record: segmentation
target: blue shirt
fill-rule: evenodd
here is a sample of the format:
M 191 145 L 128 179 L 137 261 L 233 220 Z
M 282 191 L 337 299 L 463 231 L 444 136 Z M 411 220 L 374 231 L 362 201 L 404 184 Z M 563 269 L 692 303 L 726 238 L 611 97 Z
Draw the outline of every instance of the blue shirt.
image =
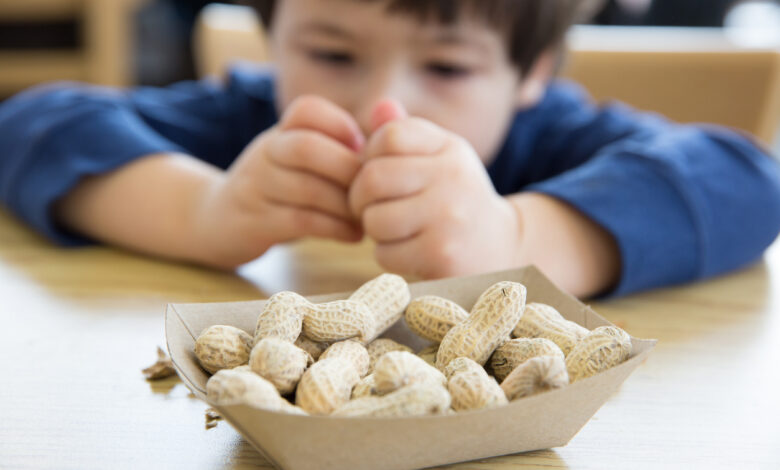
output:
M 503 145 L 487 172 L 501 195 L 530 190 L 554 196 L 573 206 L 605 228 L 616 239 L 621 258 L 621 277 L 613 295 L 704 278 L 738 268 L 756 260 L 780 231 L 780 172 L 776 163 L 747 137 L 721 127 L 674 124 L 656 115 L 638 113 L 618 103 L 598 108 L 575 84 L 559 81 L 551 84 L 540 104 L 516 114 Z M 207 81 L 180 83 L 167 88 L 143 88 L 121 91 L 67 84 L 39 87 L 13 97 L 0 106 L 0 202 L 41 233 L 64 246 L 82 244 L 88 241 L 57 226 L 51 215 L 51 204 L 70 190 L 84 176 L 104 173 L 145 155 L 162 152 L 184 152 L 226 169 L 255 136 L 277 122 L 272 75 L 254 68 L 234 68 L 225 84 Z

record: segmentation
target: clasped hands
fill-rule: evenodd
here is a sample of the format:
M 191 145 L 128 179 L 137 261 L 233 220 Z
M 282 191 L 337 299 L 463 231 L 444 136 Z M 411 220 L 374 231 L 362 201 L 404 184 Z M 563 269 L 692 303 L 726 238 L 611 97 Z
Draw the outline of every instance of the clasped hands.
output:
M 509 201 L 497 194 L 477 153 L 465 139 L 427 120 L 408 116 L 399 104 L 389 101 L 380 102 L 373 111 L 370 134 L 366 139 L 351 114 L 322 98 L 304 95 L 291 103 L 277 125 L 259 135 L 203 197 L 197 225 L 205 249 L 210 250 L 213 264 L 231 268 L 259 256 L 274 244 L 310 236 L 357 242 L 365 235 L 376 241 L 375 259 L 385 270 L 427 278 L 433 278 L 506 268 L 516 265 L 521 235 L 516 210 Z

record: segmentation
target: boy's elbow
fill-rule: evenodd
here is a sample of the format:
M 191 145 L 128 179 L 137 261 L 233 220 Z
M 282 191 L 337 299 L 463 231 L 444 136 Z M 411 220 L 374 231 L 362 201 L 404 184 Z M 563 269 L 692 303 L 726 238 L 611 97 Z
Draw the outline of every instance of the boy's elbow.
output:
M 767 183 L 768 189 L 766 190 L 765 203 L 767 207 L 766 215 L 768 219 L 768 224 L 766 236 L 768 240 L 768 244 L 771 244 L 777 237 L 780 232 L 780 165 L 777 168 L 772 176 Z
M 712 213 L 716 219 L 720 219 L 719 226 L 711 239 L 714 243 L 709 251 L 713 257 L 719 258 L 721 262 L 716 262 L 710 265 L 709 274 L 715 274 L 742 267 L 759 259 L 763 253 L 777 238 L 780 233 L 780 164 L 771 157 L 757 150 L 752 156 L 750 168 L 740 176 L 733 174 L 733 186 L 727 191 L 733 194 L 731 198 L 723 200 L 723 206 Z

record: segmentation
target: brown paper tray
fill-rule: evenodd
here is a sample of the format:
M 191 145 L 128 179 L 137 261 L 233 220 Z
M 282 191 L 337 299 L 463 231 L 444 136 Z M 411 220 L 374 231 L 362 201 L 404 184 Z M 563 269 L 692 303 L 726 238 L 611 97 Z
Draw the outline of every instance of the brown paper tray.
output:
M 214 406 L 226 420 L 272 464 L 281 469 L 412 469 L 560 446 L 565 445 L 610 397 L 627 377 L 649 354 L 657 341 L 633 338 L 633 353 L 626 362 L 599 374 L 557 390 L 518 400 L 499 408 L 441 416 L 397 418 L 342 418 L 290 415 L 255 409 L 245 406 Z M 205 387 L 208 376 L 199 366 L 193 352 L 195 338 L 205 328 L 214 324 L 232 325 L 253 334 L 257 317 L 265 300 L 242 302 L 168 305 L 165 318 L 168 350 L 180 377 L 196 396 L 205 401 Z M 496 282 L 504 280 L 520 282 L 528 288 L 528 302 L 542 302 L 555 306 L 565 317 L 590 329 L 611 323 L 571 296 L 561 291 L 537 269 L 532 267 L 460 278 L 410 283 L 412 298 L 426 294 L 435 294 L 451 299 L 469 309 L 482 291 Z M 402 320 L 384 335 L 417 349 L 429 344 L 411 333 Z M 349 292 L 309 297 L 316 302 L 347 298 Z

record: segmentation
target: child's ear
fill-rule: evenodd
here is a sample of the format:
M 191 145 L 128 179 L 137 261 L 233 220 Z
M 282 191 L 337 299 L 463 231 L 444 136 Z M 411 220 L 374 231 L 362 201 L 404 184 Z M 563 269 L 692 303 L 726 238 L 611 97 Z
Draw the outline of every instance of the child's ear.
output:
M 529 108 L 537 104 L 543 97 L 547 86 L 553 76 L 556 65 L 556 52 L 549 50 L 541 54 L 532 67 L 526 76 L 522 78 L 517 88 L 515 97 L 517 109 Z

